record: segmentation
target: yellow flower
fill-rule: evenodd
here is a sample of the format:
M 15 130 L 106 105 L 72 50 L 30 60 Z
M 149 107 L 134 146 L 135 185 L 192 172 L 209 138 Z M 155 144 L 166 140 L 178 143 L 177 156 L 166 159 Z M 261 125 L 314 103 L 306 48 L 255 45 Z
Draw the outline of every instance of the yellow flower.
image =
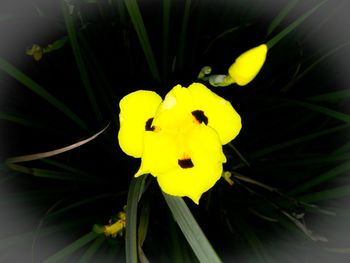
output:
M 241 129 L 241 119 L 230 103 L 217 95 L 200 83 L 194 83 L 187 88 L 176 85 L 166 96 L 163 102 L 155 92 L 140 90 L 129 94 L 120 100 L 120 129 L 118 135 L 119 145 L 126 154 L 141 159 L 141 165 L 135 176 L 149 173 L 156 177 L 161 188 L 165 193 L 176 196 L 187 196 L 198 204 L 201 195 L 212 187 L 221 176 L 222 172 L 222 164 L 227 160 L 221 147 L 236 137 Z
M 42 58 L 43 54 L 43 48 L 36 44 L 33 44 L 31 48 L 26 51 L 26 55 L 33 56 L 34 60 L 38 61 Z
M 240 55 L 230 67 L 228 71 L 230 76 L 234 82 L 241 86 L 246 85 L 253 80 L 258 73 L 262 67 L 266 59 L 267 51 L 268 50 L 267 45 L 263 44 L 259 46 L 251 49 L 247 51 Z

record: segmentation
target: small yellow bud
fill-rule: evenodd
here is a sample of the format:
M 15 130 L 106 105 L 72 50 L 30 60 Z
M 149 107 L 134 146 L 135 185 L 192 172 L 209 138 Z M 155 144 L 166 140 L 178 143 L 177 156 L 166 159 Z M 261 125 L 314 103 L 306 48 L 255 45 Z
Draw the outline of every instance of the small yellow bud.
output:
M 242 86 L 246 85 L 253 80 L 258 73 L 262 67 L 265 61 L 268 49 L 266 43 L 259 46 L 251 49 L 247 51 L 240 55 L 230 67 L 228 71 L 231 77 L 238 85 Z

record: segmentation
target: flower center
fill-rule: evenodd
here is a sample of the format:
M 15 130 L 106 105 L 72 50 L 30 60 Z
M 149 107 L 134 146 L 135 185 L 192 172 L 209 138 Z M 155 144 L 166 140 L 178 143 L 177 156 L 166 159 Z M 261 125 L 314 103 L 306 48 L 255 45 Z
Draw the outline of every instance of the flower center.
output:
M 179 159 L 178 162 L 179 166 L 184 169 L 190 168 L 194 167 L 194 164 L 193 164 L 191 159 L 189 158 L 185 158 L 187 159 Z
M 152 124 L 154 118 L 151 118 L 147 120 L 145 126 L 145 130 L 148 131 L 154 131 L 155 129 L 154 125 L 153 127 Z
M 207 118 L 202 110 L 194 110 L 196 111 L 192 111 L 192 115 L 193 115 L 197 122 L 201 124 L 203 122 L 204 122 L 206 126 L 208 123 L 208 118 Z

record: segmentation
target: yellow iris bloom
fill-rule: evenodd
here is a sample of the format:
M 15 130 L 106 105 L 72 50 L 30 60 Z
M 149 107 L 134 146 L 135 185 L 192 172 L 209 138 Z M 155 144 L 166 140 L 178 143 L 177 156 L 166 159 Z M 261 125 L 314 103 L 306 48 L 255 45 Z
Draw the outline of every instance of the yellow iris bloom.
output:
M 119 145 L 125 153 L 136 158 L 141 158 L 141 165 L 135 176 L 149 173 L 156 177 L 161 188 L 165 193 L 176 196 L 187 196 L 198 204 L 201 195 L 212 187 L 220 179 L 222 172 L 222 164 L 227 160 L 221 147 L 236 137 L 241 129 L 241 118 L 229 102 L 214 93 L 202 84 L 194 83 L 187 88 L 177 85 L 168 93 L 163 101 L 159 95 L 151 91 L 140 90 L 126 95 L 120 102 L 120 129 L 118 135 Z

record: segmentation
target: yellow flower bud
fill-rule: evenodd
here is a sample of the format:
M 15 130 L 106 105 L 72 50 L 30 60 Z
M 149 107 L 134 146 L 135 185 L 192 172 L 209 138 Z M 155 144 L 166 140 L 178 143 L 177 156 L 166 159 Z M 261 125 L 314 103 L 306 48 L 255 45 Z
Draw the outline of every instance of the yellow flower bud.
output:
M 238 85 L 242 86 L 246 85 L 253 80 L 258 73 L 262 67 L 265 61 L 268 49 L 266 43 L 259 46 L 251 49 L 247 51 L 240 55 L 230 67 L 228 71 L 231 77 Z

